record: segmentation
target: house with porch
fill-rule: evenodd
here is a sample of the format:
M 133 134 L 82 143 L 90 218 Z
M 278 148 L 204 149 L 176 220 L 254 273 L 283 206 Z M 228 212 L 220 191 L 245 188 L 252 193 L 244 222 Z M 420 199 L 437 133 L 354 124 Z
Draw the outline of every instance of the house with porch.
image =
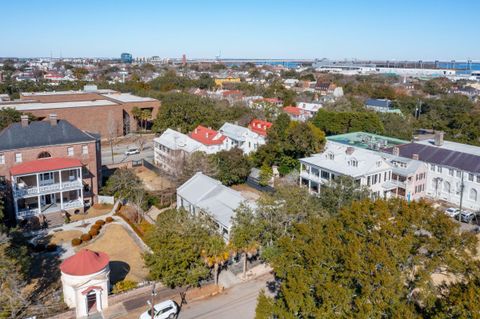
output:
M 58 120 L 55 114 L 51 114 L 48 120 L 29 122 L 27 115 L 22 117 L 20 123 L 14 123 L 0 132 L 0 183 L 6 191 L 7 201 L 6 209 L 11 217 L 20 220 L 44 216 L 47 222 L 52 219 L 63 221 L 62 214 L 66 212 L 71 213 L 80 213 L 95 202 L 101 177 L 100 137 L 96 135 L 82 131 L 65 120 Z

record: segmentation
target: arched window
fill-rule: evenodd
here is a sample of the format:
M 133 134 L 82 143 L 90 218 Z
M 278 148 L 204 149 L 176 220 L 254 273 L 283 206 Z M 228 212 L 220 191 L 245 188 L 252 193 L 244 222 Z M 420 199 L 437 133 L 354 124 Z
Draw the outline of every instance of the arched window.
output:
M 472 189 L 471 187 L 469 196 L 470 200 L 477 201 L 477 190 L 473 188 Z
M 44 158 L 50 158 L 51 156 L 52 155 L 48 152 L 44 151 L 45 152 L 41 152 L 38 156 L 39 159 Z
M 448 193 L 450 193 L 451 189 L 451 186 L 449 182 L 447 181 L 445 181 L 444 184 L 444 191 Z

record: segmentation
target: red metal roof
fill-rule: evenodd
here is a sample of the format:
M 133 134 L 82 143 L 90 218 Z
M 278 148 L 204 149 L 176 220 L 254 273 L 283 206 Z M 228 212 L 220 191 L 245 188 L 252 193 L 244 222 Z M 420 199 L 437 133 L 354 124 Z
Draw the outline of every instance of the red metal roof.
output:
M 273 125 L 270 122 L 257 119 L 253 119 L 250 123 L 249 125 L 249 129 L 254 132 L 263 136 L 266 136 L 267 134 L 267 129 L 271 127 Z
M 294 115 L 298 116 L 301 115 L 302 110 L 300 108 L 292 106 L 288 106 L 283 108 L 284 112 Z
M 13 166 L 10 170 L 11 175 L 20 175 L 24 174 L 44 172 L 69 168 L 82 167 L 82 163 L 78 159 L 70 158 L 45 158 L 26 162 Z
M 203 126 L 199 125 L 198 127 L 194 129 L 194 130 L 189 136 L 193 139 L 205 145 L 217 145 L 222 144 L 226 137 L 222 135 L 216 131 L 210 128 L 207 128 Z
M 99 272 L 107 266 L 109 262 L 109 257 L 106 253 L 100 252 L 95 252 L 88 249 L 83 249 L 71 257 L 64 260 L 60 266 L 61 271 L 66 274 L 70 275 L 79 276 L 83 276 L 93 274 Z

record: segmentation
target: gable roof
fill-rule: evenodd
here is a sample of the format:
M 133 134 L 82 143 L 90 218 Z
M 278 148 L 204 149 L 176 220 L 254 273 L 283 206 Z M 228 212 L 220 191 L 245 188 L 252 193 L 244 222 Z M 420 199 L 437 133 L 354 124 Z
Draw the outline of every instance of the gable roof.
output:
M 234 124 L 226 122 L 219 130 L 222 134 L 228 137 L 233 140 L 238 141 L 245 141 L 247 136 L 249 135 L 253 137 L 258 137 L 258 134 L 254 132 L 247 128 Z
M 210 128 L 205 127 L 201 125 L 200 125 L 192 131 L 189 135 L 191 138 L 205 145 L 217 145 L 222 144 L 226 137 L 222 135 L 218 132 Z
M 198 207 L 223 225 L 228 228 L 231 226 L 231 219 L 234 215 L 234 211 L 239 207 L 241 203 L 245 202 L 247 199 L 238 192 L 221 184 L 221 182 L 205 175 L 201 172 L 198 172 L 191 178 L 177 189 L 177 194 L 195 206 Z
M 269 129 L 272 125 L 272 123 L 270 122 L 258 119 L 254 119 L 250 122 L 249 127 L 249 129 L 254 132 L 260 135 L 265 136 L 267 135 L 267 129 Z
M 0 132 L 0 150 L 9 150 L 47 146 L 55 145 L 81 143 L 84 142 L 91 142 L 97 140 L 99 137 L 90 133 L 85 132 L 81 130 L 64 120 L 58 120 L 56 125 L 52 126 L 49 121 L 36 121 L 29 123 L 25 128 L 19 123 L 14 123 L 9 126 Z
M 408 158 L 412 158 L 413 154 L 418 154 L 420 161 L 438 165 L 446 166 L 470 172 L 480 173 L 480 156 L 475 155 L 427 145 L 416 143 L 409 143 L 407 144 L 397 146 L 399 149 L 399 155 Z M 384 151 L 389 153 L 393 153 L 393 148 L 390 148 Z

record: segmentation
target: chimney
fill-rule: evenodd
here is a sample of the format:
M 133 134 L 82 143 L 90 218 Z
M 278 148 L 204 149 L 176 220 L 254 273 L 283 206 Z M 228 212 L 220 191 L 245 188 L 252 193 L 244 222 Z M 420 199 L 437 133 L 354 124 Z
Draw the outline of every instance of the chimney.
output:
M 26 127 L 30 124 L 29 123 L 28 115 L 21 115 L 21 125 L 22 127 Z
M 414 153 L 413 155 L 412 153 L 412 159 L 417 160 L 419 160 L 419 154 Z
M 49 117 L 50 125 L 53 126 L 57 126 L 57 114 L 50 114 Z
M 347 147 L 346 152 L 346 154 L 350 155 L 353 154 L 355 149 L 352 147 Z
M 444 137 L 444 132 L 442 131 L 436 131 L 435 134 L 434 141 L 434 145 L 437 146 L 441 146 L 443 145 Z
M 393 146 L 393 154 L 394 156 L 398 156 L 400 155 L 400 151 L 399 147 L 395 146 L 394 148 Z

